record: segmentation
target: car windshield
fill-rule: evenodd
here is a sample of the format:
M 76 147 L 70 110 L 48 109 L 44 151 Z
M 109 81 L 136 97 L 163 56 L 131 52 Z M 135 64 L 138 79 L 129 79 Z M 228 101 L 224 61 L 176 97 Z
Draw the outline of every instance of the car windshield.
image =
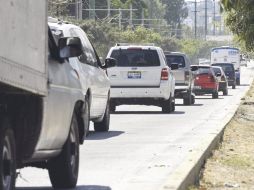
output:
M 225 64 L 212 64 L 215 66 L 220 66 L 226 74 L 226 72 L 233 72 L 234 70 L 233 65 Z
M 111 57 L 116 59 L 117 61 L 117 66 L 122 67 L 137 67 L 137 66 L 141 67 L 160 66 L 160 63 L 158 54 L 156 50 L 152 50 L 134 49 L 129 49 L 125 50 L 113 50 Z
M 181 68 L 185 67 L 185 61 L 183 56 L 179 55 L 166 55 L 167 62 L 168 66 L 171 66 L 172 63 L 174 63 L 178 64 L 178 67 Z

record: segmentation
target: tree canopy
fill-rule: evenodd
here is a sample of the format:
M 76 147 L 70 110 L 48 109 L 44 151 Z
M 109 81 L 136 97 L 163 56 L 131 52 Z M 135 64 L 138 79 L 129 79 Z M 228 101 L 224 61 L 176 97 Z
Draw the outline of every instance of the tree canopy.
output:
M 188 9 L 184 0 L 162 0 L 162 2 L 166 7 L 166 12 L 164 18 L 167 20 L 168 24 L 172 25 L 174 28 L 179 27 L 184 19 L 187 18 L 188 14 Z
M 223 11 L 225 11 L 226 15 L 226 23 L 227 25 L 233 33 L 237 35 L 239 40 L 245 43 L 246 48 L 249 50 L 254 51 L 254 8 L 253 3 L 254 5 L 254 0 L 221 0 L 221 3 Z

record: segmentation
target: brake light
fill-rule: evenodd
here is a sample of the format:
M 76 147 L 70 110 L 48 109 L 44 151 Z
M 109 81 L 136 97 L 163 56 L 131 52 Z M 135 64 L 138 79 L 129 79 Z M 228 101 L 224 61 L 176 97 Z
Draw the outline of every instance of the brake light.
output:
M 209 77 L 211 81 L 212 82 L 216 82 L 215 77 L 213 75 L 209 75 Z
M 188 84 L 189 82 L 190 76 L 190 72 L 189 71 L 185 71 L 185 84 Z
M 163 68 L 161 72 L 161 80 L 168 80 L 169 76 L 169 72 L 167 68 Z

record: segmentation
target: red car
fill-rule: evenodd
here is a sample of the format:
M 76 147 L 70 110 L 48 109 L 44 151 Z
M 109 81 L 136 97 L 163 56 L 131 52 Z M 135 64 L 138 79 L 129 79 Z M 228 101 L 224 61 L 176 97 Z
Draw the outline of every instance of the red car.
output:
M 197 67 L 197 70 L 194 72 L 195 76 L 194 84 L 194 88 L 193 92 L 197 95 L 210 94 L 212 94 L 212 98 L 218 98 L 219 81 L 218 80 L 211 66 L 204 66 L 194 65 L 191 67 Z

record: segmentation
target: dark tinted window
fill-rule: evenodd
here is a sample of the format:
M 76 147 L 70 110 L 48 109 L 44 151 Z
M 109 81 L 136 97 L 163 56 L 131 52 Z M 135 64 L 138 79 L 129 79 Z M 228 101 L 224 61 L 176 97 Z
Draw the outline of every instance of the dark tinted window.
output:
M 85 33 L 81 30 L 76 28 L 75 29 L 71 29 L 70 32 L 73 37 L 79 37 L 81 40 L 83 48 L 83 54 L 80 56 L 79 57 L 80 62 L 88 64 L 93 66 L 97 66 L 97 59 L 95 53 L 91 44 Z
M 212 74 L 211 69 L 208 67 L 199 67 L 197 71 L 195 71 L 195 74 Z
M 219 74 L 221 74 L 221 70 L 218 68 L 213 68 L 214 73 Z
M 117 66 L 122 67 L 133 67 L 131 66 L 138 67 L 145 67 L 156 66 L 160 66 L 160 63 L 158 54 L 156 50 L 151 50 L 133 49 L 129 49 L 125 50 L 113 50 L 111 57 L 116 59 L 117 61 Z
M 172 63 L 177 63 L 180 69 L 181 68 L 185 67 L 185 60 L 183 56 L 177 55 L 166 55 L 167 63 L 169 67 Z
M 234 69 L 233 65 L 229 64 L 212 64 L 215 66 L 220 66 L 226 74 L 226 72 L 233 72 L 234 70 Z

